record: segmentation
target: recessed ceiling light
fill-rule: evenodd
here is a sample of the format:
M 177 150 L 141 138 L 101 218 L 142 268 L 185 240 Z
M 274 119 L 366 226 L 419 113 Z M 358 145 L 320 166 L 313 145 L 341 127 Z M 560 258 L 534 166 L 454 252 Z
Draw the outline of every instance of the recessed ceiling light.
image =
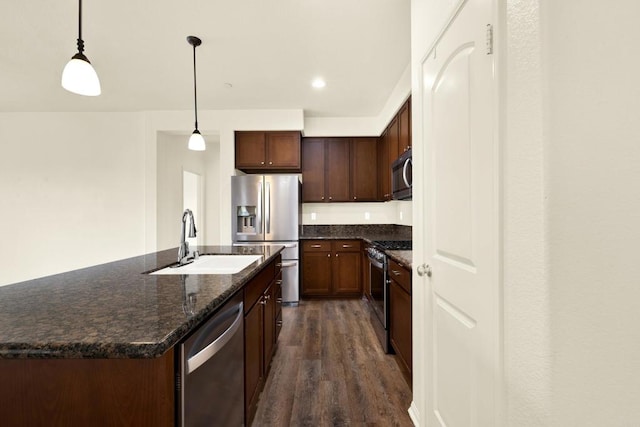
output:
M 315 78 L 312 83 L 312 87 L 319 89 L 323 88 L 326 86 L 326 82 L 321 78 Z

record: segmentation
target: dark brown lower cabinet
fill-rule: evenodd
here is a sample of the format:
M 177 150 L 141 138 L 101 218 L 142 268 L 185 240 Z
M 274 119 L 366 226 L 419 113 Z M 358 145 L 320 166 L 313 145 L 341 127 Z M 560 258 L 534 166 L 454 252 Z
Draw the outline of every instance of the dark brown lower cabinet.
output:
M 360 240 L 304 240 L 302 244 L 302 286 L 301 293 L 303 297 L 358 297 L 362 295 L 362 245 Z
M 245 338 L 245 425 L 250 426 L 255 415 L 260 394 L 264 386 L 276 345 L 279 328 L 277 321 L 282 321 L 280 312 L 281 298 L 281 258 L 279 257 L 255 277 L 244 289 L 245 295 L 244 304 L 245 316 L 244 320 Z
M 398 363 L 407 381 L 411 386 L 412 362 L 412 311 L 411 288 L 411 272 L 395 261 L 389 260 L 389 267 L 390 289 L 389 291 L 390 301 L 390 338 L 391 344 L 396 353 Z
M 170 350 L 160 357 L 151 359 L 0 359 L 0 424 L 7 426 L 125 426 L 174 426 L 175 415 L 174 350 Z

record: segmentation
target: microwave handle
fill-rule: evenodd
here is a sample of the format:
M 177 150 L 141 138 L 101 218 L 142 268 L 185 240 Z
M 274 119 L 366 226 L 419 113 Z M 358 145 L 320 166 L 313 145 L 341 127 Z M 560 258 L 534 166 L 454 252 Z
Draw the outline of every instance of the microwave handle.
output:
M 409 159 L 406 159 L 404 164 L 403 167 L 403 173 L 402 171 L 403 180 L 407 188 L 411 188 L 412 184 L 409 183 L 407 175 L 407 169 L 410 163 L 412 163 L 412 162 L 411 158 L 407 158 Z

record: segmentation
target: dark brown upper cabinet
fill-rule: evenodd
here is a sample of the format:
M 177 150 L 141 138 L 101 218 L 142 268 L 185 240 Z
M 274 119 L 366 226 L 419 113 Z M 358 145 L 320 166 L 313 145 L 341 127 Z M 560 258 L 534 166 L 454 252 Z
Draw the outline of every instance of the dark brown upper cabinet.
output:
M 353 138 L 351 141 L 350 151 L 351 159 L 351 183 L 350 196 L 353 201 L 377 201 L 377 144 L 378 138 Z
M 385 129 L 378 141 L 377 152 L 377 164 L 378 168 L 377 173 L 378 184 L 377 197 L 379 201 L 386 201 L 391 200 L 391 180 L 390 157 L 388 139 L 387 130 Z
M 296 131 L 235 131 L 235 168 L 248 173 L 295 173 L 301 171 L 301 142 L 300 133 Z
M 304 138 L 302 145 L 302 156 L 303 160 L 302 175 L 302 202 L 337 202 L 360 201 L 375 201 L 377 197 L 377 138 L 370 138 Z
M 401 108 L 398 114 L 399 130 L 399 134 L 398 157 L 411 148 L 412 139 L 411 130 L 411 98 L 409 98 Z
M 378 183 L 377 198 L 381 201 L 392 200 L 391 189 L 391 167 L 394 161 L 407 150 L 411 148 L 412 141 L 411 126 L 411 97 L 409 97 L 389 123 L 379 139 L 378 146 Z

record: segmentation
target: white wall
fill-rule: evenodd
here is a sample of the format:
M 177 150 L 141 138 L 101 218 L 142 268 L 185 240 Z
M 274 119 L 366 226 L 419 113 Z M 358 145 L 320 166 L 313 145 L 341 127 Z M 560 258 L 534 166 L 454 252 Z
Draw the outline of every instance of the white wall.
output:
M 222 110 L 218 111 L 206 110 L 199 112 L 199 129 L 203 135 L 219 135 L 218 159 L 209 159 L 208 164 L 217 165 L 217 169 L 207 172 L 206 184 L 211 185 L 213 179 L 219 183 L 218 192 L 207 193 L 206 200 L 207 221 L 206 244 L 231 244 L 231 205 L 230 176 L 237 174 L 234 165 L 234 130 L 302 130 L 304 123 L 302 110 Z M 154 252 L 158 246 L 156 231 L 158 221 L 156 184 L 157 170 L 157 134 L 191 132 L 192 122 L 191 111 L 159 111 L 146 113 L 145 141 L 146 153 L 145 165 L 146 189 L 144 194 L 146 201 L 146 216 L 145 227 L 147 231 L 145 247 L 147 252 Z M 211 214 L 214 210 L 220 213 L 217 219 Z M 210 222 L 214 224 L 218 221 L 219 227 L 209 226 Z
M 504 180 L 503 185 L 504 203 L 503 242 L 504 356 L 506 405 L 505 410 L 505 425 L 534 426 L 553 424 L 551 377 L 552 351 L 550 341 L 550 315 L 551 285 L 548 278 L 549 264 L 547 241 L 547 216 L 545 174 L 545 147 L 542 50 L 540 6 L 537 1 L 505 1 L 498 29 L 505 28 L 499 39 L 498 52 L 503 52 L 501 67 L 501 95 L 503 99 L 503 138 Z
M 637 19 L 640 14 L 640 3 L 633 0 L 609 2 L 574 2 L 541 0 L 545 86 L 546 164 L 548 192 L 548 233 L 551 324 L 553 413 L 554 425 L 607 426 L 640 425 L 640 332 L 637 321 L 640 301 L 640 265 L 638 259 L 640 236 L 640 110 L 640 63 L 637 52 L 640 30 Z
M 144 250 L 144 132 L 144 120 L 140 113 L 0 113 L 0 194 L 3 198 L 0 213 L 0 261 L 0 284 L 6 284 L 141 254 Z
M 208 198 L 210 192 L 213 197 L 217 196 L 218 190 L 211 189 L 206 184 L 217 186 L 217 181 L 207 180 L 208 172 L 218 170 L 208 167 L 206 154 L 219 152 L 217 141 L 212 137 L 207 138 L 207 150 L 203 152 L 192 151 L 187 148 L 188 134 L 182 135 L 169 134 L 160 132 L 157 139 L 157 235 L 157 250 L 177 247 L 180 239 L 180 228 L 183 209 L 183 171 L 188 171 L 200 175 L 204 185 L 204 199 Z M 205 221 L 206 214 L 202 217 L 195 216 L 196 225 L 200 232 L 198 236 L 205 245 L 205 234 L 209 227 L 219 228 L 219 224 Z
M 366 203 L 304 203 L 302 207 L 302 223 L 306 225 L 338 225 L 345 224 L 349 225 L 358 224 L 389 224 L 406 225 L 410 226 L 412 223 L 412 201 L 390 201 L 383 203 L 376 202 Z

